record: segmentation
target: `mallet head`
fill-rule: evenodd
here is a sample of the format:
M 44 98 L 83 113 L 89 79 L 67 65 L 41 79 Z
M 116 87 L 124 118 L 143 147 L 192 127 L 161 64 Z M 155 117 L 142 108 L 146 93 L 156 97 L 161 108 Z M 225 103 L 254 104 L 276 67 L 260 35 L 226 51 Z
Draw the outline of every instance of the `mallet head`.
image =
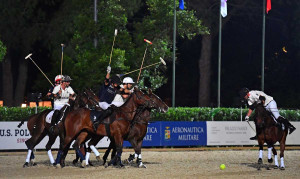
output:
M 118 30 L 116 28 L 115 31 L 114 35 L 117 36 Z
M 27 59 L 31 57 L 32 55 L 32 53 L 31 53 L 24 58 Z
M 65 47 L 65 44 L 61 44 L 62 47 Z
M 166 63 L 162 58 L 161 56 L 160 59 L 160 60 L 163 65 L 166 65 Z

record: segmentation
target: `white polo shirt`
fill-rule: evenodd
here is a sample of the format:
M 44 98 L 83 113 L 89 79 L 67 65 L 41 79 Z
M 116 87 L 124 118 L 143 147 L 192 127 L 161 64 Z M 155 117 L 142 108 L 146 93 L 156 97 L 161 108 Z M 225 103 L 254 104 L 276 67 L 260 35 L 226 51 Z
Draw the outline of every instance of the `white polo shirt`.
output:
M 249 92 L 250 94 L 249 98 L 247 100 L 249 105 L 253 105 L 256 102 L 262 102 L 259 100 L 259 96 L 264 96 L 266 100 L 265 101 L 264 106 L 267 106 L 272 100 L 273 102 L 273 97 L 266 95 L 264 92 L 260 91 L 253 90 Z
M 61 85 L 59 85 L 54 88 L 52 93 L 55 94 L 59 94 L 57 93 L 61 90 L 62 92 L 60 96 L 62 97 L 58 99 L 55 99 L 54 101 L 54 105 L 62 106 L 68 103 L 69 101 L 70 94 L 71 95 L 75 94 L 74 93 L 73 89 L 70 86 L 65 88 L 65 90 L 62 89 Z

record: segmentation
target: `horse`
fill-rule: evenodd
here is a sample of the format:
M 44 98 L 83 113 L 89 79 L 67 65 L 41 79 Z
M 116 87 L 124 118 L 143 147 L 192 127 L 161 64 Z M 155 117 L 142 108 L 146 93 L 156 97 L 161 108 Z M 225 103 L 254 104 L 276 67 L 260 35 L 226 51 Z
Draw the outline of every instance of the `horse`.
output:
M 53 110 L 49 109 L 42 111 L 41 113 L 35 114 L 27 118 L 25 118 L 20 122 L 18 126 L 19 128 L 23 125 L 25 121 L 29 121 L 27 123 L 27 127 L 30 133 L 31 137 L 31 138 L 26 141 L 25 143 L 28 149 L 28 151 L 25 163 L 22 167 L 29 167 L 29 161 L 31 161 L 32 165 L 35 166 L 33 150 L 36 145 L 38 145 L 45 136 L 48 135 L 49 137 L 48 143 L 46 145 L 46 149 L 51 163 L 54 167 L 57 164 L 54 160 L 51 150 L 51 148 L 59 134 L 63 134 L 63 132 L 57 132 L 53 133 L 49 132 L 50 126 L 51 125 L 46 122 L 46 118 L 47 114 Z M 76 98 L 74 102 L 75 103 L 71 105 L 73 110 L 87 105 L 91 106 L 94 102 L 90 100 L 83 93 L 82 95 L 79 93 Z M 61 122 L 57 127 L 58 127 L 59 131 L 63 131 L 63 127 Z M 60 143 L 60 149 L 62 146 L 62 139 Z M 59 136 L 63 139 L 62 135 Z
M 135 154 L 130 154 L 129 158 L 126 160 L 128 163 L 132 163 L 132 161 L 136 158 L 137 158 L 136 162 L 138 165 L 138 167 L 142 167 L 146 168 L 146 167 L 142 162 L 142 157 L 141 153 L 142 143 L 145 136 L 147 132 L 147 127 L 149 122 L 151 118 L 150 113 L 151 115 L 151 109 L 155 109 L 159 112 L 166 113 L 168 110 L 168 106 L 156 95 L 149 88 L 148 93 L 148 95 L 155 105 L 153 108 L 143 108 L 137 115 L 128 134 L 125 136 L 124 140 L 125 140 L 129 141 L 133 148 L 135 152 Z M 112 155 L 112 159 L 116 154 L 116 150 L 115 145 L 113 141 L 111 141 L 111 142 L 103 157 L 103 163 L 104 165 L 106 161 L 111 149 L 113 149 Z
M 279 166 L 278 165 L 277 152 L 275 148 L 274 149 L 274 144 L 278 141 L 280 145 L 280 157 L 281 161 L 280 165 L 280 169 L 283 170 L 285 169 L 284 160 L 284 156 L 285 144 L 288 132 L 288 128 L 285 125 L 283 130 L 283 126 L 278 126 L 271 116 L 266 110 L 263 105 L 263 104 L 260 103 L 256 105 L 255 111 L 254 120 L 256 127 L 256 131 L 258 140 L 259 148 L 259 157 L 258 162 L 259 166 L 258 169 L 259 171 L 262 163 L 262 159 L 263 147 L 264 143 L 266 143 L 268 147 L 268 163 L 272 163 L 273 162 L 271 150 L 273 152 L 275 164 L 275 168 L 276 170 Z M 266 168 L 269 169 L 269 167 Z
M 115 141 L 116 145 L 117 153 L 116 159 L 117 163 L 120 167 L 124 166 L 121 161 L 121 157 L 123 144 L 123 138 L 125 134 L 127 134 L 130 128 L 130 125 L 136 114 L 139 106 L 153 107 L 154 105 L 150 98 L 137 88 L 136 87 L 134 91 L 126 102 L 120 107 L 114 109 L 111 115 L 104 119 L 95 131 L 90 116 L 91 111 L 88 109 L 79 109 L 69 113 L 66 118 L 64 122 L 65 128 L 65 133 L 66 133 L 64 142 L 63 153 L 60 163 L 61 167 L 65 167 L 65 158 L 68 152 L 68 150 L 73 140 L 75 140 L 73 147 L 78 154 L 84 159 L 84 158 L 79 150 L 79 146 L 85 141 L 89 134 L 104 137 L 102 136 L 107 136 Z

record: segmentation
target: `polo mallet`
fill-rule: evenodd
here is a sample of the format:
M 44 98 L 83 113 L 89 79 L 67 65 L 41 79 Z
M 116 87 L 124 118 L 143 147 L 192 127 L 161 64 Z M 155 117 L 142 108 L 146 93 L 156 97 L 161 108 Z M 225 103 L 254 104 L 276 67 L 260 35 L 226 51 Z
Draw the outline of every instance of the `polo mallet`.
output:
M 116 29 L 115 28 L 114 38 L 111 51 L 109 64 L 110 67 L 112 55 L 115 41 L 115 39 L 117 35 L 118 30 Z
M 155 63 L 150 65 L 148 65 L 142 68 L 143 69 L 156 65 L 160 63 L 161 63 L 166 66 L 166 62 L 160 57 L 160 62 Z M 120 78 L 121 77 L 125 75 L 127 75 L 140 70 L 141 69 L 138 69 L 131 71 L 124 74 L 119 74 Z
M 32 55 L 32 53 L 31 53 L 24 58 L 26 59 L 30 58 L 31 60 L 41 72 L 46 78 L 50 83 L 53 87 L 54 86 L 47 76 L 46 75 L 39 67 L 34 61 L 31 57 Z
M 138 76 L 137 83 L 138 83 L 142 68 L 143 68 L 143 65 L 145 57 L 147 50 L 148 44 L 152 45 L 152 42 L 146 39 L 143 40 L 147 43 L 143 58 L 142 63 L 140 69 L 139 75 Z
M 249 122 L 248 120 L 247 122 L 254 132 L 256 133 L 256 131 Z
M 63 59 L 63 50 L 65 46 L 64 44 L 61 44 L 62 50 L 61 64 L 61 75 L 62 77 L 62 73 Z

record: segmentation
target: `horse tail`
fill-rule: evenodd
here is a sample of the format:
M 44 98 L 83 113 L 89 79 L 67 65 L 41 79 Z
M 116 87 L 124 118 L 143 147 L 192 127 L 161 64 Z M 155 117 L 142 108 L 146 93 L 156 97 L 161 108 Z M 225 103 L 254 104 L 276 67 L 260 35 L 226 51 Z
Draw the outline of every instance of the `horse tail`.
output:
M 25 117 L 27 118 L 23 118 L 20 123 L 19 123 L 17 127 L 20 128 L 24 123 L 24 122 L 29 120 L 29 117 Z

